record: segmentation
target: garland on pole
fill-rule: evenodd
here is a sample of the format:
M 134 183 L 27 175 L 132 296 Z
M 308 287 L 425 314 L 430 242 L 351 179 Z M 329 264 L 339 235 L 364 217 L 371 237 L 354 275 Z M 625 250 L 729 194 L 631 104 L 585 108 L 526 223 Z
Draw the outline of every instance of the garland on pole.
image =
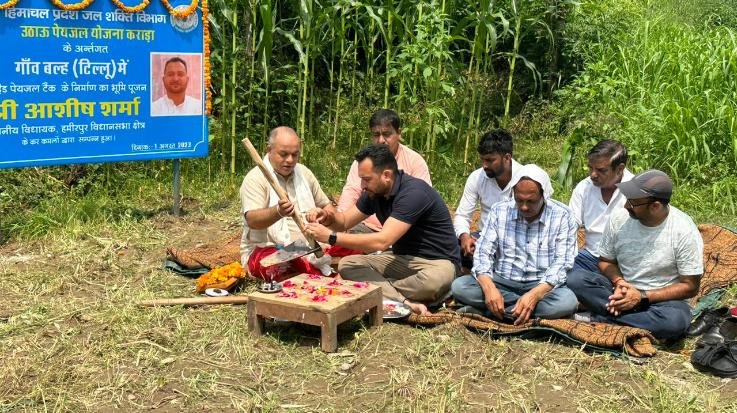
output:
M 8 9 L 15 6 L 20 0 L 8 0 L 7 2 L 0 4 L 0 10 Z
M 202 18 L 203 26 L 204 48 L 204 66 L 205 84 L 206 106 L 206 114 L 210 116 L 212 108 L 211 94 L 210 90 L 211 86 L 211 77 L 210 54 L 210 35 L 209 30 L 208 7 L 207 0 L 202 0 Z

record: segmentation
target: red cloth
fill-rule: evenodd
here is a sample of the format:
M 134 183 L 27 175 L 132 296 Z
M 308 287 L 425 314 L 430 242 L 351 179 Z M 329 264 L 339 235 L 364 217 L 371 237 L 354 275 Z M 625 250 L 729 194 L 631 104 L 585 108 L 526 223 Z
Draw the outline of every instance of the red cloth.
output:
M 335 245 L 328 248 L 324 253 L 333 257 L 343 257 L 353 255 L 360 255 L 364 253 L 359 250 L 355 250 Z
M 247 268 L 250 276 L 267 281 L 272 281 L 280 282 L 302 273 L 322 275 L 321 271 L 310 263 L 306 258 L 302 257 L 287 262 L 265 267 L 260 264 L 261 259 L 277 251 L 277 247 L 270 246 L 266 247 L 255 247 L 248 259 Z

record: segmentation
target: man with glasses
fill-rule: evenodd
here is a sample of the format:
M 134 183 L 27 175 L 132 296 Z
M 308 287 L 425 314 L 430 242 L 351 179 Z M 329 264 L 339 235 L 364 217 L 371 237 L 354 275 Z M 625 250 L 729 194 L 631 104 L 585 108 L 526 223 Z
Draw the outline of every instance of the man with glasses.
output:
M 458 312 L 480 313 L 485 316 L 514 322 L 516 326 L 532 318 L 565 318 L 573 314 L 577 306 L 576 296 L 565 285 L 568 271 L 572 268 L 577 253 L 576 236 L 578 225 L 567 206 L 550 198 L 554 190 L 546 172 L 536 165 L 528 164 L 520 168 L 510 183 L 514 192 L 514 199 L 498 202 L 492 206 L 477 244 L 474 256 L 472 274 L 457 278 L 450 287 L 456 301 L 465 305 Z
M 432 186 L 428 167 L 421 155 L 401 143 L 401 121 L 396 112 L 388 109 L 381 109 L 373 113 L 369 121 L 369 125 L 372 140 L 374 144 L 386 144 L 397 161 L 398 168 L 408 175 L 422 180 Z M 347 211 L 355 205 L 362 193 L 361 182 L 358 171 L 358 162 L 354 161 L 352 164 L 340 197 L 337 209 L 342 212 Z M 365 232 L 366 228 L 371 231 L 381 231 L 382 225 L 374 214 L 362 222 L 366 226 L 358 232 Z
M 571 196 L 569 205 L 578 224 L 585 229 L 585 247 L 579 251 L 574 264 L 574 269 L 583 269 L 594 272 L 598 272 L 598 245 L 611 213 L 623 207 L 626 198 L 617 188 L 617 183 L 629 181 L 634 176 L 626 167 L 628 156 L 626 148 L 620 142 L 613 140 L 602 140 L 588 151 L 588 162 L 589 176 L 577 184 Z
M 690 217 L 670 204 L 672 192 L 672 181 L 663 171 L 649 170 L 635 176 L 632 180 L 617 184 L 618 189 L 627 199 L 622 210 L 612 213 L 599 245 L 599 274 L 579 268 L 569 274 L 568 285 L 575 293 L 578 299 L 592 314 L 588 317 L 584 316 L 577 319 L 626 325 L 646 329 L 659 339 L 669 339 L 681 337 L 688 328 L 691 318 L 690 307 L 685 300 L 694 296 L 698 291 L 700 278 L 703 273 L 703 242 L 696 226 Z

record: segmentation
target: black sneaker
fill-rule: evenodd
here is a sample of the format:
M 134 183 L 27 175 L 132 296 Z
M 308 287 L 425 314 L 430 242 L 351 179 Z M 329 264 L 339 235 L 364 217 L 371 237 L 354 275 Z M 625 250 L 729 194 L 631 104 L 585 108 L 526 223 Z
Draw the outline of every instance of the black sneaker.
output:
M 697 342 L 697 346 L 710 345 L 715 345 L 720 344 L 725 342 L 725 338 L 721 331 L 720 325 L 717 324 L 709 327 L 700 337 Z

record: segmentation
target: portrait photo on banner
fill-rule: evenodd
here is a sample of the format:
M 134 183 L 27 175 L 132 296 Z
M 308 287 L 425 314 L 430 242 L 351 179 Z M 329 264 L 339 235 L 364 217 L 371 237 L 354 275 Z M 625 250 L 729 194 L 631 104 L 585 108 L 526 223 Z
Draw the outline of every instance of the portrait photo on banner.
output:
M 187 116 L 203 114 L 203 100 L 202 55 L 198 53 L 177 53 L 151 52 L 151 116 Z

